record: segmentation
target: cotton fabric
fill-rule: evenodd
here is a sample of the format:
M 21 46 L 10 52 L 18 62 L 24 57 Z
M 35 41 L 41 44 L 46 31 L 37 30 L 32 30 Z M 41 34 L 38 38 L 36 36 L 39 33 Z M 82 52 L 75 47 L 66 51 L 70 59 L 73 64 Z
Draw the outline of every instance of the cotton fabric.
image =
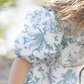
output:
M 16 57 L 22 56 L 23 58 L 32 64 L 32 65 L 29 71 L 26 79 L 24 84 L 79 84 L 79 73 L 83 66 L 76 67 L 72 68 L 67 68 L 62 66 L 58 64 L 57 59 L 57 54 L 60 46 L 60 51 L 59 58 L 60 62 L 64 63 L 66 64 L 70 62 L 74 59 L 78 57 L 75 57 L 82 54 L 84 49 L 83 48 L 84 40 L 83 35 L 84 37 L 84 31 L 80 31 L 79 33 L 72 35 L 64 33 L 60 28 L 55 17 L 54 13 L 49 8 L 37 7 L 36 7 L 31 10 L 28 11 L 25 15 L 22 21 L 21 26 L 21 30 L 18 34 L 16 38 L 14 46 L 15 56 Z M 68 20 L 66 21 L 61 21 L 60 18 L 58 18 L 60 22 L 60 23 L 65 30 L 70 32 L 75 30 L 75 28 Z M 84 84 L 84 79 L 83 81 L 84 76 L 83 74 L 84 72 L 82 72 L 82 84 Z M 81 60 L 84 58 L 82 57 L 80 60 Z

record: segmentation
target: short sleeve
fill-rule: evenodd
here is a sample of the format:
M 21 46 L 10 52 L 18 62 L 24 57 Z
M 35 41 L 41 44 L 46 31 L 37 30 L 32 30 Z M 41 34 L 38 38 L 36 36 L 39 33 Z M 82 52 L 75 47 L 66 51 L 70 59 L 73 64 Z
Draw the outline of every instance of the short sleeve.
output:
M 16 57 L 22 56 L 25 59 L 32 64 L 37 64 L 41 62 L 43 61 L 41 60 L 45 60 L 46 61 L 54 57 L 58 51 L 59 45 L 60 45 L 61 39 L 63 35 L 63 33 L 59 27 L 56 20 L 54 15 L 52 11 L 47 8 L 40 7 L 36 7 L 26 13 L 25 16 L 22 21 L 21 31 L 19 33 L 16 38 L 14 46 L 15 56 Z

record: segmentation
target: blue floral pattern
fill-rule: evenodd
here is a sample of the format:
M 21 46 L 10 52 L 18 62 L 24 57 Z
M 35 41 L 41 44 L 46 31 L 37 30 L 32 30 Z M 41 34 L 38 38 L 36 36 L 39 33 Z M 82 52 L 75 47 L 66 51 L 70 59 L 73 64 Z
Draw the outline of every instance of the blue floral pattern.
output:
M 83 35 L 84 37 L 84 31 L 80 31 L 79 33 L 72 35 L 67 34 L 62 31 L 59 26 L 55 17 L 55 16 L 52 11 L 48 8 L 38 7 L 36 7 L 31 10 L 28 11 L 25 15 L 22 21 L 21 28 L 21 30 L 18 35 L 15 41 L 14 52 L 15 50 L 15 57 L 17 57 L 21 56 L 26 60 L 32 64 L 32 65 L 29 71 L 26 79 L 24 84 L 79 84 L 78 81 L 79 72 L 83 66 L 71 68 L 66 68 L 59 65 L 57 61 L 57 54 L 60 47 L 60 53 L 59 60 L 64 63 L 68 63 L 72 61 L 77 55 L 81 55 L 84 50 L 84 40 Z M 65 23 L 58 18 L 60 22 L 60 23 L 66 31 L 73 31 L 74 28 L 70 22 L 65 22 Z M 82 60 L 84 57 L 83 57 L 79 60 Z M 84 78 L 83 74 L 82 77 Z M 82 82 L 84 83 L 83 79 Z
M 62 77 L 63 78 L 65 78 L 56 84 L 62 84 L 60 83 L 65 84 L 75 84 L 77 81 L 77 77 L 75 73 L 72 74 L 72 70 L 70 69 L 64 74 L 65 73 L 61 73 Z

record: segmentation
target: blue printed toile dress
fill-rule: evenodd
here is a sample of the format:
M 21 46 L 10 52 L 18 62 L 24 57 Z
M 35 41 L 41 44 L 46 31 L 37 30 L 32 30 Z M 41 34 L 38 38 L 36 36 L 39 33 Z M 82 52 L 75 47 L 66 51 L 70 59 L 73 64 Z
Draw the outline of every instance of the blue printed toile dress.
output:
M 84 33 L 84 31 L 80 31 L 79 33 L 72 35 L 64 33 L 60 28 L 58 24 L 56 18 L 55 20 L 55 16 L 51 10 L 47 8 L 40 7 L 36 7 L 26 13 L 22 21 L 21 26 L 21 30 L 17 36 L 17 37 L 15 41 L 14 52 L 15 50 L 15 57 L 17 57 L 21 56 L 26 60 L 32 64 L 32 65 L 29 71 L 26 79 L 24 84 L 79 84 L 79 73 L 83 66 L 76 67 L 72 68 L 67 68 L 62 66 L 58 64 L 57 59 L 57 55 L 59 47 L 60 45 L 61 47 L 61 52 L 59 58 L 59 60 L 63 63 L 68 63 L 72 61 L 77 55 L 81 55 L 81 54 L 83 50 L 84 38 L 83 39 Z M 73 31 L 74 29 L 73 24 L 68 21 L 64 21 L 64 22 L 59 19 L 60 23 L 65 30 L 68 31 Z M 84 79 L 83 81 L 84 75 L 82 71 L 82 84 L 84 84 Z M 82 56 L 82 58 L 80 60 L 84 58 Z

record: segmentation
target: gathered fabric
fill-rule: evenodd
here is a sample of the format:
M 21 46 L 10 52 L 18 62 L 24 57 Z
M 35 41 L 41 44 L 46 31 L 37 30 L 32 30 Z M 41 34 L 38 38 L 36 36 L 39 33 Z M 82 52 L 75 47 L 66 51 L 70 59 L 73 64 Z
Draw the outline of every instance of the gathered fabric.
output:
M 72 63 L 66 64 L 62 64 L 59 60 L 59 55 L 58 57 L 59 54 L 59 50 L 57 55 L 58 59 L 57 60 L 60 65 L 67 68 L 71 67 L 75 67 L 83 65 L 81 61 L 79 64 L 76 65 L 66 66 L 69 65 L 79 60 L 78 58 L 77 60 L 70 62 Z M 69 34 L 73 34 L 78 33 L 80 29 L 78 28 L 74 31 L 76 32 L 68 32 L 64 30 L 60 24 L 60 23 L 56 15 L 55 16 L 60 27 L 65 33 Z M 84 67 L 80 70 L 79 75 L 79 84 L 81 84 L 81 76 L 82 72 L 84 69 Z M 80 57 L 83 57 L 84 53 L 83 55 Z
M 68 32 L 72 32 L 76 30 L 76 29 L 73 25 L 73 24 L 68 21 L 61 21 L 60 18 L 56 18 L 56 17 L 52 10 L 48 8 L 40 7 L 35 7 L 32 9 L 27 11 L 24 16 L 21 23 L 20 30 L 15 40 L 14 46 L 15 56 L 15 57 L 19 57 L 21 56 L 30 63 L 32 64 L 32 65 L 28 73 L 25 81 L 24 84 L 78 84 L 84 83 L 84 79 L 83 81 L 84 76 L 83 67 L 84 67 L 83 62 L 84 58 L 83 54 L 84 48 L 84 30 L 81 31 L 80 32 L 78 28 L 76 32 L 78 32 L 79 33 L 72 34 L 68 34 L 61 30 L 63 29 Z M 78 62 L 79 66 L 73 67 L 71 66 L 75 66 Z M 82 60 L 82 65 L 80 65 L 80 63 Z M 62 29 L 60 28 L 62 25 Z M 78 61 L 75 59 L 79 59 Z

